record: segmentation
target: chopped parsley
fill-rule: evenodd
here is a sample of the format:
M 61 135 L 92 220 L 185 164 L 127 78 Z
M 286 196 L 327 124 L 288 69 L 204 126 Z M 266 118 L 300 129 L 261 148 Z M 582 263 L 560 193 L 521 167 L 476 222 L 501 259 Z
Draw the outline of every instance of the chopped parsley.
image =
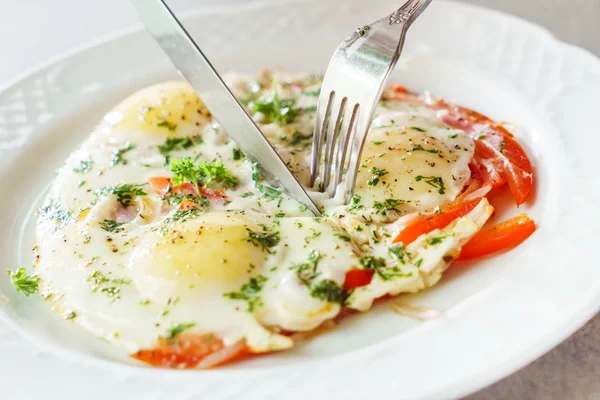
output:
M 500 153 L 504 153 L 505 151 L 505 146 L 507 143 L 506 141 L 502 141 L 500 144 L 500 150 L 499 148 Z
M 117 233 L 123 230 L 122 225 L 127 224 L 124 222 L 118 222 L 114 220 L 112 220 L 104 219 L 100 224 L 101 228 L 108 232 Z
M 174 223 L 181 222 L 185 221 L 191 218 L 195 217 L 204 213 L 204 211 L 197 208 L 191 208 L 186 210 L 182 210 L 178 209 L 164 220 L 162 225 L 161 230 L 163 234 L 166 233 L 169 226 Z
M 280 99 L 277 90 L 274 90 L 272 96 L 268 97 L 263 96 L 256 101 L 249 104 L 250 109 L 255 113 L 259 113 L 263 115 L 265 119 L 265 122 L 274 122 L 280 125 L 285 125 L 293 121 L 297 115 L 298 111 L 295 107 L 295 100 L 287 99 Z
M 442 241 L 450 235 L 445 235 L 443 236 L 434 237 L 428 238 L 426 240 L 427 244 L 431 245 L 435 245 L 444 242 Z
M 166 127 L 168 130 L 173 132 L 174 131 L 177 129 L 177 124 L 174 123 L 166 120 L 162 120 L 157 123 L 157 127 Z
M 169 329 L 168 328 L 166 339 L 171 340 L 175 339 L 178 335 L 184 332 L 184 331 L 193 327 L 197 324 L 193 323 L 191 323 L 183 324 L 185 323 L 181 323 Z
M 48 204 L 40 209 L 40 216 L 44 219 L 54 221 L 57 225 L 57 229 L 61 228 L 71 221 L 74 217 L 71 213 L 65 206 L 54 199 L 51 199 Z
M 161 155 L 165 156 L 165 163 L 169 163 L 170 153 L 177 151 L 185 150 L 202 143 L 202 140 L 200 136 L 187 136 L 189 137 L 177 138 L 167 138 L 163 145 L 159 145 L 158 149 Z
M 317 270 L 318 262 L 324 257 L 316 250 L 311 250 L 308 256 L 306 261 L 298 264 L 293 265 L 289 268 L 292 270 L 295 270 L 299 280 L 306 285 L 310 286 L 312 280 L 320 274 Z
M 343 304 L 348 296 L 348 292 L 342 287 L 332 280 L 327 279 L 319 282 L 311 287 L 311 296 L 328 302 L 337 303 Z
M 248 239 L 247 240 L 251 242 L 256 246 L 261 248 L 271 254 L 272 254 L 270 249 L 278 244 L 280 240 L 279 232 L 256 232 L 251 230 L 247 228 Z
M 449 138 L 454 139 L 458 137 L 458 134 L 455 133 L 455 134 L 450 135 Z
M 92 283 L 92 292 L 96 292 L 99 291 L 106 294 L 110 297 L 116 297 L 117 299 L 120 292 L 120 287 L 116 285 L 130 284 L 131 280 L 124 278 L 110 278 L 100 271 L 94 270 L 87 279 L 87 281 Z
M 198 182 L 200 181 L 203 185 L 207 187 L 214 183 L 217 183 L 227 187 L 233 187 L 237 185 L 237 180 L 223 164 L 222 160 L 218 160 L 213 162 L 203 162 L 195 163 L 194 159 L 190 157 L 184 157 L 170 160 L 171 171 L 175 175 L 171 178 L 174 185 L 180 185 L 186 182 L 190 182 L 199 194 L 199 189 Z
M 380 257 L 366 256 L 359 259 L 359 263 L 366 269 L 374 270 L 377 275 L 379 275 L 382 280 L 386 281 L 396 277 L 407 277 L 412 275 L 410 273 L 406 275 L 402 273 L 400 269 L 396 266 L 388 266 L 385 259 Z
M 343 241 L 347 242 L 351 242 L 351 238 L 348 236 L 342 233 L 334 233 L 334 236 Z
M 132 150 L 136 148 L 136 146 L 135 145 L 128 142 L 125 142 L 125 144 L 114 152 L 113 151 L 111 162 L 111 166 L 115 166 L 119 164 L 127 165 L 128 161 L 128 160 L 124 158 L 124 155 Z
M 250 278 L 249 282 L 243 285 L 238 292 L 232 292 L 224 293 L 224 296 L 230 299 L 238 300 L 242 300 L 247 301 L 248 305 L 247 312 L 253 312 L 255 308 L 263 304 L 259 294 L 263 287 L 265 282 L 267 281 L 267 277 L 260 275 L 256 277 Z
M 18 291 L 22 292 L 27 296 L 31 295 L 38 291 L 39 287 L 39 278 L 36 274 L 28 275 L 26 269 L 22 267 L 14 271 L 7 269 L 7 273 L 10 278 L 12 284 L 14 288 Z
M 122 184 L 115 187 L 110 190 L 111 193 L 117 196 L 117 201 L 121 204 L 126 208 L 130 206 L 134 198 L 138 196 L 143 196 L 147 194 L 142 188 L 146 184 Z
M 413 145 L 410 149 L 409 147 L 409 151 L 423 151 L 435 154 L 439 153 L 439 150 L 434 148 L 432 149 L 427 149 L 423 148 L 421 144 L 413 144 Z
M 354 194 L 351 200 L 351 204 L 346 208 L 347 211 L 352 213 L 356 211 L 360 210 L 364 208 L 364 206 L 360 204 L 361 198 L 361 196 L 357 194 Z
M 387 215 L 391 211 L 401 212 L 396 207 L 405 203 L 403 200 L 389 198 L 384 200 L 384 202 L 379 202 L 375 201 L 373 204 L 373 208 L 377 210 L 377 213 L 382 213 L 380 214 Z
M 409 127 L 410 129 L 420 132 L 426 132 L 426 130 L 419 127 L 413 126 Z
M 438 176 L 422 176 L 420 175 L 415 177 L 415 181 L 417 181 L 417 182 L 422 180 L 426 183 L 438 189 L 438 193 L 440 194 L 444 194 L 445 192 L 445 186 L 442 178 Z
M 242 156 L 242 153 L 240 149 L 239 148 L 235 148 L 232 150 L 232 154 L 233 160 L 241 160 Z
M 402 264 L 406 263 L 405 262 L 404 257 L 409 255 L 405 248 L 406 247 L 402 244 L 397 244 L 399 245 L 393 245 L 389 247 L 389 253 L 395 255 Z
M 421 258 L 417 260 L 415 264 L 416 267 L 419 268 L 421 267 L 419 266 L 421 266 L 423 262 L 423 258 Z
M 378 179 L 381 177 L 389 173 L 387 172 L 389 171 L 375 167 L 372 167 L 369 171 L 373 174 L 372 178 L 368 181 L 368 185 L 374 186 L 378 184 L 380 180 Z
M 179 195 L 171 194 L 170 196 L 164 197 L 163 201 L 164 200 L 170 205 L 175 205 L 182 204 L 183 200 L 187 200 L 199 205 L 203 207 L 207 207 L 210 206 L 210 201 L 203 196 L 196 196 L 189 194 L 183 195 Z
M 310 241 L 315 239 L 321 236 L 322 232 L 317 232 L 314 228 L 310 228 L 310 230 L 312 233 L 311 235 L 304 238 L 305 242 L 308 244 Z
M 76 173 L 84 174 L 90 172 L 93 166 L 93 160 L 89 159 L 90 160 L 82 160 L 80 161 L 80 165 L 78 168 L 74 168 L 73 171 Z

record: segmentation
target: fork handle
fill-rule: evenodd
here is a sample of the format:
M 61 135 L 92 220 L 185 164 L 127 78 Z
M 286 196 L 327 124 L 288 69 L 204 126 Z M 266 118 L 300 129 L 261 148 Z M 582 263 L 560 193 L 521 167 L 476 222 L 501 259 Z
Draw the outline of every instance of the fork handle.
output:
M 431 2 L 433 0 L 409 0 L 401 7 L 397 10 L 392 13 L 388 18 L 390 25 L 402 23 L 406 23 L 408 24 L 412 23 Z

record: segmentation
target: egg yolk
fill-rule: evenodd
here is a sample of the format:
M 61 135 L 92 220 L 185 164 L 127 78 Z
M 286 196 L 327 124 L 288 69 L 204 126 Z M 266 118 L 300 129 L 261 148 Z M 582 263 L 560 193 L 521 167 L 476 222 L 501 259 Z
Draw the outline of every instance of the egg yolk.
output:
M 362 197 L 364 206 L 372 207 L 376 202 L 384 204 L 388 199 L 397 200 L 395 208 L 409 212 L 422 211 L 454 198 L 459 192 L 466 174 L 470 174 L 467 165 L 472 153 L 468 150 L 449 148 L 441 141 L 424 133 L 420 129 L 395 127 L 393 128 L 372 130 L 363 151 L 355 193 Z M 457 164 L 461 158 L 465 158 L 464 166 Z
M 140 91 L 126 99 L 112 112 L 107 115 L 106 119 L 109 124 L 130 129 L 139 129 L 157 134 L 169 135 L 175 133 L 179 125 L 204 124 L 212 116 L 202 101 L 188 84 L 181 82 L 170 82 L 149 87 Z
M 228 287 L 237 287 L 248 279 L 249 274 L 264 262 L 267 253 L 253 243 L 249 238 L 249 229 L 256 230 L 260 229 L 243 217 L 227 213 L 211 212 L 199 217 L 173 225 L 167 234 L 157 231 L 151 245 L 137 265 L 146 265 L 144 273 L 157 278 L 180 281 L 187 285 L 213 285 L 221 283 Z

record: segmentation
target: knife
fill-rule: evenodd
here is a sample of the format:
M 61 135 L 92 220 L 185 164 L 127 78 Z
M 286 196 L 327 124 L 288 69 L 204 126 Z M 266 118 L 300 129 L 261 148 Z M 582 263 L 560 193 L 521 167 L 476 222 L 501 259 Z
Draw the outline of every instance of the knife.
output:
M 321 216 L 320 211 L 257 126 L 234 96 L 206 57 L 163 0 L 131 0 L 146 28 L 153 36 L 179 72 L 191 85 L 210 111 L 223 126 L 247 157 L 261 166 L 264 178 L 271 184 L 278 183 L 293 198 L 308 207 L 316 216 Z

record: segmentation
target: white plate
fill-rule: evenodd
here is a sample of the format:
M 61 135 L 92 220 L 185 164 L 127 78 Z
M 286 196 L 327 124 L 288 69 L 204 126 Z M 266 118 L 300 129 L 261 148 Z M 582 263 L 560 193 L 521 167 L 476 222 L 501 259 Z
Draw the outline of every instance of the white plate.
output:
M 69 398 L 103 399 L 222 398 L 342 398 L 449 398 L 468 394 L 503 377 L 535 359 L 571 334 L 597 312 L 600 301 L 600 271 L 595 253 L 600 223 L 600 181 L 596 170 L 600 137 L 597 133 L 597 109 L 600 102 L 600 60 L 582 50 L 560 43 L 539 27 L 506 15 L 465 5 L 437 0 L 410 31 L 404 53 L 393 79 L 419 91 L 427 89 L 503 121 L 515 122 L 519 127 L 517 134 L 536 166 L 538 184 L 534 203 L 524 208 L 540 225 L 535 235 L 514 251 L 465 267 L 452 269 L 435 289 L 407 298 L 409 303 L 426 305 L 444 311 L 444 318 L 420 324 L 392 313 L 384 304 L 370 313 L 344 321 L 339 329 L 288 352 L 213 371 L 168 371 L 139 367 L 120 352 L 50 313 L 41 299 L 15 294 L 5 274 L 0 274 L 0 377 L 2 398 L 30 398 L 40 393 L 50 400 Z M 0 201 L 0 265 L 12 268 L 31 263 L 32 211 L 56 169 L 110 107 L 126 95 L 150 83 L 176 76 L 168 62 L 147 33 L 134 30 L 51 61 L 0 90 L 0 180 L 3 189 Z M 278 64 L 295 71 L 323 71 L 334 48 L 352 29 L 391 11 L 398 1 L 381 1 L 376 5 L 359 0 L 330 3 L 317 0 L 254 2 L 250 5 L 207 10 L 186 17 L 186 25 L 219 69 L 251 72 Z M 500 218 L 516 211 L 500 210 Z

